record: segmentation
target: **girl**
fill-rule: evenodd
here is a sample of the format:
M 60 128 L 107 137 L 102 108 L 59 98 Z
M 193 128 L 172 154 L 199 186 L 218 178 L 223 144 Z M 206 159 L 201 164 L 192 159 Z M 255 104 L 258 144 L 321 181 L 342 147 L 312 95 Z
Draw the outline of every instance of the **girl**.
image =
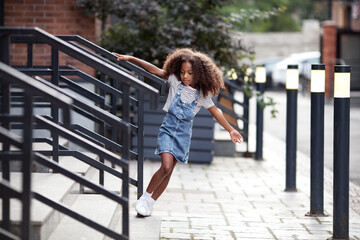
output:
M 224 85 L 221 72 L 207 55 L 187 48 L 181 48 L 169 54 L 164 64 L 163 70 L 143 60 L 131 56 L 114 53 L 118 58 L 118 61 L 125 60 L 129 61 L 145 69 L 151 73 L 167 80 L 170 86 L 168 97 L 164 106 L 163 110 L 167 112 L 159 131 L 157 147 L 155 153 L 161 156 L 161 166 L 153 176 L 145 192 L 138 200 L 135 208 L 138 214 L 142 216 L 150 216 L 152 212 L 152 208 L 155 202 L 164 191 L 168 184 L 177 161 L 187 164 L 188 160 L 192 129 L 192 120 L 202 106 L 208 109 L 217 121 L 228 131 L 233 142 L 238 143 L 242 143 L 242 136 L 226 120 L 223 115 L 214 104 L 211 97 L 216 96 Z

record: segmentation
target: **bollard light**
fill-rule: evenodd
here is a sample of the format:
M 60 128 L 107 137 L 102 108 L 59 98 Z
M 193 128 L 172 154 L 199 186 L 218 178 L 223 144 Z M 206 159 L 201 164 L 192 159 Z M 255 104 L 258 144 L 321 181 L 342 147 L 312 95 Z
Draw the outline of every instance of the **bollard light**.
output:
M 298 92 L 299 80 L 298 65 L 288 65 L 286 75 L 286 84 L 287 100 L 286 123 L 286 186 L 285 191 L 290 192 L 296 191 L 296 164 L 297 126 L 297 96 Z
M 349 180 L 349 154 L 350 122 L 350 66 L 346 65 L 336 65 L 334 68 L 334 140 L 333 179 L 333 237 L 330 239 L 349 239 Z
M 258 96 L 257 95 L 257 100 L 256 123 L 256 146 L 255 159 L 258 160 L 262 160 L 263 158 L 262 154 L 263 142 L 263 108 L 260 102 L 263 101 L 265 88 L 266 78 L 266 69 L 263 65 L 259 65 L 256 67 L 255 76 L 255 80 L 257 88 Z
M 350 96 L 350 66 L 345 65 L 338 65 L 334 67 L 334 98 L 349 98 Z
M 266 81 L 266 69 L 264 65 L 259 65 L 256 67 L 255 76 L 255 82 L 258 83 L 265 83 Z
M 299 86 L 299 78 L 298 65 L 288 65 L 286 75 L 286 89 L 290 89 L 297 90 Z
M 312 64 L 311 75 L 311 92 L 315 92 L 313 93 L 319 92 L 317 93 L 325 92 L 325 65 L 323 64 Z
M 310 211 L 305 215 L 314 217 L 323 216 L 329 216 L 324 213 L 323 201 L 324 195 L 324 180 L 323 182 L 324 174 L 324 105 L 325 83 L 325 64 L 312 64 L 311 69 L 311 119 L 310 146 L 310 158 L 311 162 L 310 173 Z

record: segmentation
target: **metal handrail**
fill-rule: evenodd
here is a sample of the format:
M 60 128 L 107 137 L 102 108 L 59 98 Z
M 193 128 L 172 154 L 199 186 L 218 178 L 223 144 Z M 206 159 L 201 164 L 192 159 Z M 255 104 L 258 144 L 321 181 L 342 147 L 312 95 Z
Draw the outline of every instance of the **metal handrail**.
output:
M 30 235 L 30 212 L 31 190 L 32 147 L 32 143 L 33 99 L 33 95 L 38 94 L 47 97 L 50 102 L 63 109 L 63 120 L 64 124 L 70 124 L 70 111 L 72 100 L 51 88 L 42 84 L 22 73 L 17 71 L 6 64 L 0 62 L 0 81 L 2 92 L 1 105 L 1 117 L 2 125 L 0 133 L 3 145 L 0 154 L 1 158 L 3 175 L 0 184 L 2 189 L 1 193 L 2 203 L 2 224 L 0 236 L 7 239 L 15 239 L 10 231 L 10 200 L 12 196 L 8 183 L 10 180 L 10 160 L 22 160 L 22 190 L 20 199 L 22 203 L 22 239 L 29 239 Z M 10 85 L 21 85 L 25 89 L 24 110 L 22 116 L 12 116 L 10 112 Z M 20 138 L 9 131 L 10 127 L 10 121 L 14 121 L 22 120 L 25 124 L 22 133 L 23 137 Z M 11 144 L 22 150 L 21 154 L 16 154 L 12 155 L 10 149 Z
M 155 84 L 159 84 L 160 86 L 160 95 L 163 96 L 166 94 L 166 81 L 163 79 L 155 75 L 132 63 L 128 61 L 122 61 L 118 62 L 117 59 L 118 57 L 107 50 L 97 45 L 78 35 L 58 35 L 56 36 L 68 42 L 74 41 L 72 42 L 77 42 L 86 47 L 94 51 L 99 54 L 100 54 L 107 58 L 101 58 L 103 57 L 96 55 L 99 57 L 105 61 L 106 61 L 113 64 L 114 63 L 108 60 L 109 59 L 115 61 L 119 64 L 137 73 L 141 74 L 145 77 L 150 80 Z M 85 48 L 84 48 L 77 44 L 73 43 L 72 44 L 91 54 L 95 54 L 90 51 Z
M 4 27 L 0 27 L 0 35 L 32 35 L 42 41 L 57 49 L 62 52 L 71 56 L 81 62 L 85 63 L 89 66 L 94 68 L 107 75 L 114 79 L 119 80 L 140 90 L 144 91 L 152 95 L 153 102 L 156 106 L 159 93 L 158 90 L 139 80 L 127 73 L 100 59 L 95 57 L 90 54 L 47 32 L 37 27 L 33 28 Z
M 105 103 L 105 96 L 93 94 L 83 89 L 73 81 L 64 77 L 66 75 L 77 76 L 91 83 L 100 88 L 100 91 L 105 91 L 112 94 L 112 101 L 115 102 L 118 97 L 122 97 L 125 103 L 128 101 L 139 109 L 142 104 L 138 102 L 138 100 L 129 95 L 129 91 L 127 90 L 130 86 L 123 86 L 122 90 L 117 89 L 118 85 L 116 82 L 115 86 L 111 86 L 77 69 L 72 68 L 68 66 L 58 66 L 58 56 L 57 51 L 59 50 L 64 52 L 62 49 L 57 47 L 54 49 L 55 44 L 51 44 L 47 41 L 36 36 L 36 34 L 30 35 L 24 35 L 17 31 L 17 35 L 11 34 L 11 41 L 17 43 L 28 43 L 28 62 L 27 66 L 18 66 L 18 69 L 30 75 L 52 75 L 51 81 L 56 84 L 58 84 L 58 80 L 60 80 L 68 85 L 72 91 L 82 92 L 80 95 L 90 96 L 90 99 L 97 103 L 104 109 L 109 110 L 113 114 L 117 114 L 116 106 L 110 106 Z M 48 44 L 52 46 L 52 62 L 51 66 L 32 66 L 32 43 Z M 72 109 L 96 123 L 100 124 L 100 132 L 104 133 L 105 125 L 100 118 L 93 114 L 92 115 L 76 106 Z M 110 61 L 85 49 L 80 46 L 74 46 L 79 50 L 86 53 L 94 58 L 98 59 L 103 63 L 105 62 L 122 72 L 130 73 L 129 72 Z M 130 179 L 131 184 L 136 183 L 135 186 L 138 186 L 138 193 L 142 193 L 142 187 L 143 175 L 138 173 L 138 181 Z M 56 149 L 58 146 L 58 142 L 53 141 L 53 159 L 57 162 L 60 151 Z M 128 118 L 130 108 L 127 104 L 123 104 L 124 109 L 128 111 L 122 111 L 122 118 Z M 138 89 L 139 100 L 143 94 L 147 92 L 140 88 L 135 84 L 131 84 L 132 88 Z M 130 123 L 132 133 L 141 132 L 141 125 L 140 127 Z M 157 95 L 152 94 L 151 102 L 152 108 L 156 106 L 158 93 Z M 121 149 L 126 149 L 119 145 L 114 148 L 115 144 L 110 144 L 112 150 Z M 130 156 L 136 156 L 137 159 L 141 158 L 141 154 L 134 154 L 134 151 L 129 151 Z M 104 179 L 102 171 L 99 171 L 100 176 L 99 180 L 102 185 L 104 181 Z M 113 129 L 111 132 L 113 133 L 112 138 L 114 142 L 116 141 Z M 90 139 L 94 142 L 98 142 L 100 138 L 95 139 Z M 53 121 L 57 122 L 57 117 L 55 114 Z M 111 77 L 113 76 L 107 72 L 102 72 Z M 58 76 L 58 79 L 54 78 L 54 74 Z M 164 87 L 164 80 L 160 80 Z M 126 96 L 122 91 L 127 91 Z M 75 55 L 67 54 L 75 58 Z M 113 128 L 115 125 L 108 124 Z M 74 48 L 73 43 L 69 44 Z M 100 157 L 100 161 L 103 162 L 103 161 Z M 97 47 L 94 43 L 93 46 Z M 43 107 L 47 106 L 39 105 Z M 97 69 L 101 71 L 98 67 Z
M 56 35 L 56 37 L 69 42 L 69 43 L 94 56 L 99 58 L 104 61 L 116 67 L 120 67 L 113 62 L 108 60 L 117 61 L 117 57 L 113 54 L 107 50 L 78 35 Z M 148 72 L 142 68 L 130 62 L 126 61 L 119 62 L 119 64 L 131 70 L 141 74 L 152 82 L 152 83 L 160 85 L 160 96 L 164 96 L 166 93 L 166 81 L 163 79 L 155 75 Z M 24 35 L 23 37 L 15 36 L 10 39 L 14 43 L 30 43 L 39 44 L 44 42 L 39 39 L 31 36 Z M 73 42 L 77 42 L 86 47 L 94 51 L 92 52 L 85 48 Z M 96 53 L 103 55 L 104 57 L 94 54 Z M 127 69 L 120 69 L 129 73 Z
M 2 114 L 0 114 L 0 121 L 4 124 L 10 126 L 11 121 L 23 121 L 24 130 L 22 138 L 9 131 L 6 127 L 0 127 L 0 141 L 3 142 L 3 150 L 0 154 L 2 162 L 13 160 L 22 160 L 23 164 L 23 193 L 13 189 L 9 183 L 10 178 L 4 177 L 9 174 L 8 171 L 3 172 L 3 179 L 0 182 L 0 190 L 3 201 L 3 225 L 6 228 L 0 228 L 0 237 L 6 239 L 20 239 L 10 232 L 10 217 L 4 214 L 5 210 L 10 208 L 9 198 L 19 198 L 23 203 L 23 208 L 22 239 L 29 239 L 30 235 L 30 202 L 31 196 L 49 206 L 103 233 L 108 236 L 118 239 L 128 239 L 128 229 L 124 229 L 124 226 L 128 228 L 128 224 L 123 226 L 123 235 L 116 232 L 74 212 L 68 208 L 58 203 L 54 202 L 46 197 L 31 191 L 31 169 L 33 157 L 32 146 L 32 121 L 35 120 L 39 124 L 46 126 L 52 132 L 57 132 L 59 135 L 64 136 L 81 146 L 89 149 L 98 154 L 103 156 L 114 164 L 118 165 L 123 168 L 123 173 L 119 173 L 124 177 L 123 188 L 128 188 L 128 162 L 125 158 L 121 158 L 115 154 L 95 144 L 43 117 L 37 115 L 33 116 L 32 109 L 33 95 L 40 95 L 48 101 L 63 108 L 65 114 L 63 121 L 65 126 L 70 125 L 70 109 L 74 101 L 55 87 L 51 86 L 43 80 L 36 80 L 0 62 L 0 83 L 2 87 Z M 56 171 L 76 181 L 117 202 L 123 206 L 123 219 L 128 219 L 128 193 L 123 196 L 119 196 L 107 190 L 101 186 L 95 184 L 78 175 L 71 172 L 61 167 L 53 161 L 44 157 L 40 153 L 35 153 L 35 161 Z M 19 86 L 24 89 L 24 116 L 14 115 L 10 115 L 9 108 L 5 106 L 10 106 L 10 85 Z M 10 151 L 9 145 L 13 145 L 24 152 L 19 154 L 15 151 Z M 129 124 L 124 124 L 127 126 L 129 130 Z
M 63 52 L 80 61 L 81 61 L 107 75 L 116 81 L 123 83 L 122 88 L 129 94 L 128 88 L 131 86 L 139 91 L 139 96 L 149 92 L 151 96 L 151 106 L 156 107 L 158 100 L 159 91 L 145 83 L 133 77 L 117 65 L 103 58 L 100 58 L 92 53 L 79 47 L 73 46 L 73 44 L 68 43 L 37 28 L 30 29 L 12 28 L 0 28 L 0 33 L 11 35 L 11 40 L 17 42 L 23 42 L 28 40 L 34 43 L 42 43 L 47 44 L 53 47 L 52 52 L 53 57 L 52 61 L 55 59 L 55 63 L 52 62 L 51 69 L 36 69 L 37 74 L 47 72 L 52 74 L 52 81 L 59 81 L 53 76 L 59 73 L 64 75 L 64 71 L 70 71 L 63 69 L 59 68 L 57 58 L 58 58 L 57 51 Z M 96 85 L 99 81 L 94 82 L 92 77 L 77 70 L 76 74 L 82 78 L 84 78 Z M 137 104 L 137 101 L 131 97 L 127 99 L 129 95 L 126 95 L 124 100 L 122 101 L 127 102 L 129 99 L 131 104 Z M 125 116 L 130 108 L 124 104 L 125 112 L 123 108 L 123 117 L 126 118 L 130 116 Z M 117 89 L 104 84 L 108 89 L 104 88 L 114 94 Z M 32 55 L 28 54 L 28 62 L 27 67 L 32 66 Z M 58 150 L 54 149 L 54 160 L 57 161 L 58 157 Z M 116 101 L 115 95 L 121 94 L 121 91 L 117 91 L 113 97 Z M 133 124 L 132 126 L 133 131 L 139 131 Z M 116 111 L 115 106 L 112 106 L 111 112 Z M 32 45 L 28 46 L 28 50 L 32 50 Z M 81 109 L 75 108 L 74 110 L 79 112 Z M 54 146 L 57 146 L 59 142 L 54 142 Z M 57 116 L 54 116 L 54 121 L 57 121 Z M 74 70 L 67 73 L 71 74 L 74 73 Z M 104 178 L 100 175 L 100 181 Z M 104 108 L 109 107 L 104 104 Z M 113 74 L 117 71 L 117 75 Z M 139 188 L 142 188 L 141 183 Z M 91 119 L 96 121 L 93 117 Z M 113 134 L 116 131 L 112 131 Z

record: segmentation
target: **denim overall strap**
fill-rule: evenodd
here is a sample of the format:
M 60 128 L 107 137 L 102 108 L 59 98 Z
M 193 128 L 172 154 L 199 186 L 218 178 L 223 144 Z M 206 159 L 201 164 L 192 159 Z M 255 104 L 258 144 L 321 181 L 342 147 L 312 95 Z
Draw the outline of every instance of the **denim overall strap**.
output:
M 184 86 L 182 82 L 179 83 L 181 84 L 179 84 L 177 89 L 178 91 L 182 90 Z

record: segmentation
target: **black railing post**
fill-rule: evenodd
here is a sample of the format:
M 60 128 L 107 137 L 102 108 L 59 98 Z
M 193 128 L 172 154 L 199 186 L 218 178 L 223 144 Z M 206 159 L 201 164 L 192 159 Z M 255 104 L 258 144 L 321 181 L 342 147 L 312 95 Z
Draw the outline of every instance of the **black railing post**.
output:
M 0 53 L 1 51 L 0 57 L 0 61 L 5 63 L 8 64 L 9 64 L 10 60 L 10 36 L 8 35 L 0 35 Z
M 105 90 L 101 88 L 100 91 L 100 96 L 104 98 L 103 99 L 100 104 L 100 108 L 105 109 L 105 94 L 106 96 Z M 106 125 L 104 122 L 100 124 L 99 129 L 100 135 L 105 136 L 106 136 Z M 104 186 L 104 172 L 103 170 L 99 170 L 99 184 Z M 106 77 L 104 73 L 102 73 L 101 72 L 100 77 L 101 82 L 105 83 L 105 77 Z M 103 157 L 101 156 L 99 156 L 99 160 L 102 164 L 103 163 L 105 162 Z
M 137 137 L 137 151 L 138 155 L 137 172 L 137 179 L 138 183 L 137 190 L 137 198 L 141 197 L 143 193 L 143 175 L 144 153 L 144 94 L 142 91 L 138 90 L 138 115 L 137 124 L 138 128 Z M 144 81 L 144 76 L 140 73 L 138 79 Z
M 346 65 L 336 65 L 334 68 L 334 144 L 334 150 L 333 181 L 334 185 L 333 190 L 333 237 L 330 239 L 349 239 L 349 141 L 350 119 L 350 66 Z
M 246 151 L 244 155 L 246 157 L 250 156 L 251 155 L 249 151 L 249 98 L 244 90 L 244 102 L 243 100 L 244 107 L 243 105 L 244 112 L 243 116 L 244 116 L 245 121 L 243 121 L 244 125 L 243 129 L 244 129 L 245 134 L 244 138 L 244 142 L 246 142 Z
M 24 122 L 23 145 L 23 150 L 24 158 L 22 164 L 23 170 L 22 168 L 23 173 L 22 182 L 23 189 L 22 200 L 22 239 L 30 239 L 30 220 L 31 198 L 32 198 L 31 193 L 31 181 L 32 161 L 33 155 L 32 150 L 33 128 L 33 100 L 32 96 L 25 92 L 24 107 Z
M 130 86 L 125 83 L 120 86 L 122 87 L 121 88 L 123 93 L 122 102 L 122 116 L 123 120 L 129 123 L 130 123 L 130 104 L 129 100 L 130 94 Z M 131 131 L 130 129 L 127 131 L 123 131 L 122 138 L 123 145 L 122 158 L 125 160 L 129 161 L 130 155 L 130 145 L 131 147 L 130 138 Z M 123 205 L 123 210 L 122 229 L 123 233 L 125 236 L 129 236 L 129 205 L 128 203 Z M 123 197 L 128 199 L 129 197 L 129 170 L 123 168 L 123 174 L 122 195 Z
M 244 99 L 243 102 L 243 107 L 244 111 L 243 116 L 245 120 L 244 122 L 243 120 L 244 126 L 243 128 L 245 133 L 244 140 L 245 143 L 246 141 L 246 152 L 244 153 L 244 157 L 252 157 L 255 155 L 249 151 L 249 115 L 250 103 L 249 98 L 251 93 L 250 92 L 250 85 L 252 81 L 253 77 L 253 71 L 251 67 L 247 67 L 244 78 L 245 84 L 243 88 Z
M 0 61 L 6 64 L 10 63 L 10 35 L 0 35 Z M 2 108 L 1 110 L 2 114 L 7 115 L 10 113 L 10 85 L 5 82 L 2 86 Z M 2 201 L 2 218 L 3 220 L 2 227 L 7 230 L 10 230 L 10 199 L 3 196 Z M 6 180 L 10 181 L 10 162 L 5 160 L 2 163 L 2 171 L 3 175 L 2 177 Z M 3 143 L 2 151 L 10 151 L 10 145 L 6 143 Z M 5 129 L 10 129 L 10 123 L 9 122 L 1 124 Z
M 309 216 L 328 216 L 324 214 L 324 143 L 324 103 L 325 81 L 325 64 L 312 64 L 311 69 L 311 131 L 310 146 L 311 174 L 310 183 L 310 212 L 305 215 Z
M 2 95 L 2 99 L 1 105 L 2 107 L 1 112 L 3 116 L 9 115 L 10 111 L 10 100 L 11 102 L 10 93 L 10 85 L 7 83 L 2 83 L 1 85 Z M 2 200 L 2 221 L 3 219 L 2 226 L 3 228 L 9 231 L 10 229 L 10 199 L 4 195 L 5 196 L 1 196 Z M 4 159 L 0 162 L 2 162 L 2 178 L 6 180 L 10 181 L 10 162 Z M 10 146 L 7 142 L 3 142 L 2 151 L 6 152 L 10 150 Z M 10 122 L 2 122 L 2 127 L 7 128 L 5 129 L 10 129 Z
M 286 127 L 286 186 L 285 191 L 291 192 L 292 191 L 296 191 L 296 159 L 297 125 L 297 100 L 299 80 L 298 71 L 298 65 L 288 65 L 287 70 L 286 84 L 287 98 L 287 104 Z
M 117 115 L 117 111 L 118 105 L 117 107 L 118 100 L 117 102 L 118 97 L 114 94 L 112 94 L 111 97 L 111 104 L 112 102 L 111 109 L 111 113 L 116 116 Z M 117 127 L 111 126 L 111 137 L 112 141 L 117 142 L 118 132 L 116 128 Z M 112 85 L 115 89 L 119 89 L 119 87 L 121 84 L 121 83 L 114 79 L 112 81 Z M 114 164 L 113 167 L 115 167 Z
M 258 160 L 262 160 L 263 158 L 263 107 L 262 103 L 264 102 L 264 95 L 266 79 L 266 70 L 264 66 L 260 65 L 256 67 L 256 69 L 255 80 L 257 88 L 257 101 L 256 122 L 256 146 L 255 159 Z
M 33 45 L 32 43 L 28 43 L 27 48 L 27 68 L 31 68 L 33 65 Z
M 51 58 L 51 65 L 52 71 L 51 82 L 56 86 L 60 85 L 59 84 L 59 58 L 58 49 L 54 47 L 52 47 Z M 53 160 L 57 162 L 59 162 L 59 138 L 58 134 L 54 133 L 52 133 L 53 143 Z M 51 113 L 52 119 L 55 123 L 59 124 L 59 109 L 56 105 L 51 105 Z
M 4 7 L 5 9 L 4 4 L 4 0 L 0 0 L 0 26 L 4 26 Z

